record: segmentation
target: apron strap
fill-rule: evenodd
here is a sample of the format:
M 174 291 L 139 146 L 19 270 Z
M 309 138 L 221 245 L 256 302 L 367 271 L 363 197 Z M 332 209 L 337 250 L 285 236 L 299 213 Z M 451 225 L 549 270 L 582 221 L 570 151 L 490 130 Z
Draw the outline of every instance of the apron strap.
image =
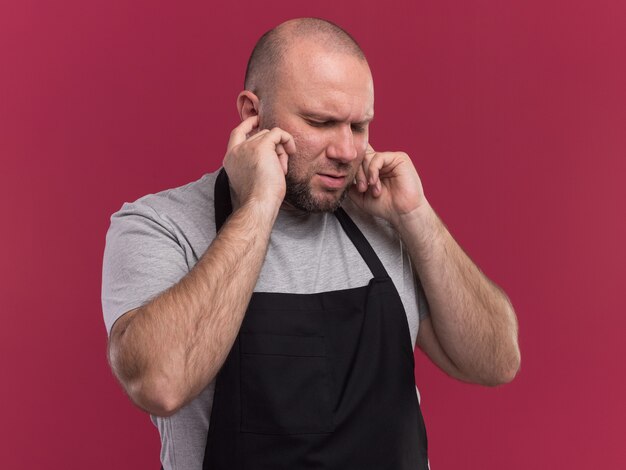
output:
M 333 213 L 339 221 L 344 231 L 350 239 L 365 262 L 373 274 L 375 278 L 389 277 L 387 271 L 377 255 L 371 245 L 361 231 L 341 206 Z
M 219 173 L 216 180 L 214 190 L 214 202 L 215 214 L 216 234 L 220 229 L 232 212 L 232 203 L 230 195 L 229 180 L 224 168 L 222 168 Z
M 361 231 L 341 206 L 334 213 L 344 231 L 354 245 L 372 273 L 374 277 L 379 278 L 389 277 L 387 272 L 379 258 Z M 229 182 L 228 177 L 223 167 L 217 177 L 214 190 L 214 200 L 216 232 L 218 232 L 232 212 L 232 204 L 230 195 Z

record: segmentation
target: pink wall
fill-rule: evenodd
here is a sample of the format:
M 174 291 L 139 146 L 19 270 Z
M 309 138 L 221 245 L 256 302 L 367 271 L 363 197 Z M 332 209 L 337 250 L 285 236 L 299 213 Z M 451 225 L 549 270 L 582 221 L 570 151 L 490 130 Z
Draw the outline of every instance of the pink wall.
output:
M 433 469 L 626 469 L 623 340 L 626 318 L 618 300 L 624 291 L 626 112 L 626 4 L 622 1 L 527 1 L 467 0 L 356 2 L 317 1 L 306 7 L 287 1 L 216 4 L 212 2 L 92 1 L 3 2 L 0 8 L 0 126 L 2 242 L 0 358 L 2 422 L 0 437 L 2 468 L 125 469 L 158 468 L 158 437 L 147 416 L 131 405 L 109 372 L 105 356 L 106 337 L 100 307 L 101 260 L 109 217 L 124 201 L 190 181 L 219 166 L 230 129 L 236 125 L 235 97 L 241 86 L 246 59 L 258 35 L 288 17 L 311 15 L 329 18 L 346 27 L 362 43 L 375 73 L 377 103 L 371 141 L 377 149 L 405 149 L 414 159 L 430 201 L 467 252 L 511 296 L 521 323 L 522 370 L 513 384 L 492 390 L 453 382 L 418 355 L 416 372 L 428 428 Z

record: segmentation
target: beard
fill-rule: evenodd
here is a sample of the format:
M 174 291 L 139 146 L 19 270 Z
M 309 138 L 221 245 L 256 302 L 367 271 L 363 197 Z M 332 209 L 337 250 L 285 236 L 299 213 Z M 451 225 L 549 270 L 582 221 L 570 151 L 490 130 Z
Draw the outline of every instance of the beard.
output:
M 311 179 L 316 173 L 310 171 L 308 177 L 300 178 L 297 176 L 293 165 L 289 165 L 286 177 L 286 192 L 284 200 L 291 205 L 300 210 L 312 213 L 333 212 L 340 207 L 348 194 L 351 185 L 354 178 L 348 176 L 346 187 L 340 190 L 324 191 L 323 195 L 317 196 L 313 193 L 311 186 Z M 353 172 L 351 165 L 337 162 L 333 165 L 333 170 L 338 172 L 352 174 Z

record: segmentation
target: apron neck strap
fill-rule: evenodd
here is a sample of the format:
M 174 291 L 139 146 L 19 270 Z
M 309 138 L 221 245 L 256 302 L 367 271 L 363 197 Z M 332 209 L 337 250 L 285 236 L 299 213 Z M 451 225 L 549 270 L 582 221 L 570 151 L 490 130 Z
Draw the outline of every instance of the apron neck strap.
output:
M 388 274 L 379 258 L 363 234 L 345 211 L 340 206 L 334 213 L 344 231 L 354 245 L 374 276 L 378 278 L 383 277 L 388 277 Z M 229 179 L 223 167 L 217 177 L 214 190 L 214 201 L 216 232 L 219 232 L 222 226 L 233 211 L 230 194 Z
M 387 272 L 371 245 L 361 231 L 341 206 L 334 213 L 334 214 L 340 223 L 344 231 L 350 239 L 365 262 L 368 266 L 375 278 L 388 277 Z
M 232 203 L 230 195 L 229 180 L 224 168 L 222 168 L 219 173 L 216 180 L 214 190 L 214 202 L 215 214 L 216 234 L 220 229 L 232 212 Z

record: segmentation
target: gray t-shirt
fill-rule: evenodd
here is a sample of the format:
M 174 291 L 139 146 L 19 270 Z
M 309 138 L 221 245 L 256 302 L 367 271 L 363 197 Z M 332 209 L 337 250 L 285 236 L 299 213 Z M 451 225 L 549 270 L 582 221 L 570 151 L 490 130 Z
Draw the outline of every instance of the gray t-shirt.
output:
M 214 187 L 217 171 L 186 185 L 145 196 L 132 203 L 124 203 L 121 209 L 112 215 L 110 228 L 107 233 L 103 264 L 102 301 L 105 324 L 108 334 L 117 319 L 125 313 L 144 304 L 177 282 L 189 272 L 204 253 L 216 235 L 214 217 Z M 332 213 L 311 214 L 292 209 L 281 209 L 272 231 L 268 252 L 255 288 L 259 292 L 313 293 L 365 286 L 373 276 Z M 392 279 L 401 297 L 406 313 L 412 342 L 414 348 L 420 319 L 428 313 L 428 305 L 405 248 L 398 235 L 386 221 L 366 215 L 347 199 L 343 206 L 373 247 Z M 161 460 L 165 470 L 201 470 L 214 390 L 214 381 L 195 399 L 172 416 L 166 418 L 151 416 L 159 430 L 162 443 Z

